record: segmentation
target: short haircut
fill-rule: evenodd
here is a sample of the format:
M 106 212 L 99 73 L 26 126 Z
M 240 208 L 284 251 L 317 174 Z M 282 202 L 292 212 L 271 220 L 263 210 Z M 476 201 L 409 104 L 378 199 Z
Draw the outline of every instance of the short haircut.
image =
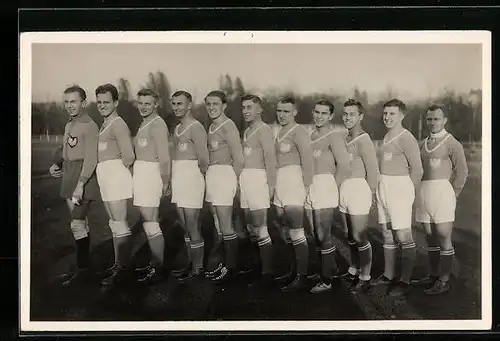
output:
M 296 106 L 296 102 L 295 98 L 294 98 L 290 96 L 285 96 L 281 98 L 280 98 L 278 102 L 278 103 L 282 103 L 284 104 L 289 103 L 295 106 Z
M 430 111 L 432 111 L 441 110 L 445 118 L 446 117 L 448 116 L 446 111 L 444 110 L 444 106 L 438 104 L 434 104 L 430 106 L 429 106 L 427 110 L 426 109 L 426 113 Z
M 323 105 L 328 107 L 331 115 L 332 113 L 333 115 L 335 109 L 334 104 L 330 101 L 323 99 L 316 102 L 315 105 Z
M 384 103 L 383 107 L 398 107 L 401 112 L 403 112 L 406 110 L 406 106 L 405 103 L 400 100 L 395 98 L 390 100 L 385 103 Z
M 113 84 L 107 83 L 108 84 L 104 84 L 97 87 L 95 91 L 95 95 L 102 94 L 109 92 L 110 92 L 112 97 L 113 101 L 118 101 L 119 99 L 119 94 L 117 89 Z
M 348 99 L 344 104 L 343 106 L 346 107 L 351 106 L 355 106 L 357 107 L 360 114 L 362 114 L 364 113 L 364 109 L 362 104 L 360 103 L 362 102 L 357 101 L 354 99 Z
M 226 103 L 227 103 L 227 95 L 221 90 L 215 90 L 211 91 L 206 95 L 205 100 L 206 101 L 208 97 L 216 97 L 220 98 L 220 99 L 223 104 Z
M 259 96 L 251 94 L 246 94 L 241 97 L 241 102 L 249 100 L 260 105 L 262 108 L 262 100 Z
M 192 95 L 188 92 L 183 90 L 179 90 L 175 92 L 174 92 L 172 96 L 171 95 L 172 99 L 174 97 L 184 96 L 188 101 L 188 102 L 192 102 Z
M 79 95 L 82 101 L 86 100 L 86 93 L 84 89 L 77 85 L 74 85 L 69 87 L 64 90 L 64 94 L 75 93 L 76 91 Z
M 151 96 L 157 101 L 159 100 L 159 96 L 157 92 L 151 89 L 147 88 L 142 88 L 144 89 L 139 90 L 137 94 L 138 98 L 140 96 Z

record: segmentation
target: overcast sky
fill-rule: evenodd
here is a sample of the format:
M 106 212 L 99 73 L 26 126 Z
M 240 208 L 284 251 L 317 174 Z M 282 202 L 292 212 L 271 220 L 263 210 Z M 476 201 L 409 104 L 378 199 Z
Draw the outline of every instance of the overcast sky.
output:
M 69 85 L 78 84 L 86 90 L 90 99 L 94 99 L 93 91 L 100 84 L 110 82 L 115 84 L 120 77 L 128 79 L 134 93 L 146 83 L 148 72 L 164 71 L 173 90 L 184 89 L 192 93 L 199 102 L 209 90 L 218 88 L 219 75 L 227 73 L 241 78 L 246 89 L 261 91 L 271 88 L 290 90 L 300 93 L 328 92 L 351 97 L 354 86 L 367 91 L 371 101 L 390 86 L 404 101 L 438 95 L 445 87 L 460 92 L 467 92 L 472 88 L 481 88 L 481 45 L 477 44 L 324 44 L 313 45 L 289 44 L 90 44 L 32 44 L 32 97 L 34 101 L 60 100 L 62 91 Z

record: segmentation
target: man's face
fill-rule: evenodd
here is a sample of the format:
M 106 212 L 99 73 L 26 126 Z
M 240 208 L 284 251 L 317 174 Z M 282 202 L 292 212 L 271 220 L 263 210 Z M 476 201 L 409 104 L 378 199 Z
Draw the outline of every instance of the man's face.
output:
M 357 125 L 361 120 L 363 115 L 359 113 L 359 108 L 355 105 L 351 106 L 345 106 L 344 109 L 342 116 L 343 121 L 344 125 L 347 129 L 350 129 Z
M 447 119 L 444 115 L 443 111 L 440 109 L 439 109 L 432 111 L 428 111 L 426 115 L 426 122 L 428 130 L 432 133 L 438 133 L 443 130 L 446 123 L 447 123 Z
M 158 106 L 158 101 L 152 96 L 149 95 L 145 96 L 139 96 L 137 106 L 138 104 L 138 109 L 142 117 L 147 117 L 154 113 L 156 109 Z
M 82 100 L 79 93 L 77 92 L 70 92 L 72 93 L 68 93 L 64 94 L 63 98 L 64 102 L 64 107 L 66 111 L 70 116 L 75 117 L 79 115 L 84 107 L 86 101 Z
M 97 95 L 97 107 L 99 112 L 103 117 L 107 117 L 108 116 L 114 112 L 118 105 L 118 101 L 113 101 L 113 99 L 111 94 L 109 91 L 105 93 L 101 93 Z
M 277 117 L 279 124 L 283 126 L 288 124 L 294 121 L 295 116 L 297 115 L 297 111 L 292 103 L 285 103 L 279 102 L 277 106 Z
M 192 106 L 192 105 L 184 95 L 180 95 L 172 98 L 171 102 L 174 113 L 177 118 L 180 119 L 186 116 L 187 113 L 191 110 Z
M 318 128 L 328 125 L 333 117 L 333 113 L 330 113 L 330 109 L 329 106 L 316 104 L 312 112 L 313 116 L 313 120 L 315 124 Z
M 386 128 L 390 129 L 400 124 L 401 124 L 402 121 L 404 117 L 403 113 L 400 111 L 399 107 L 395 106 L 389 106 L 391 107 L 386 107 L 384 108 L 383 117 L 383 121 L 386 127 Z
M 223 101 L 217 96 L 210 96 L 206 98 L 205 103 L 206 109 L 209 116 L 212 120 L 214 120 L 221 116 L 226 108 L 226 104 L 221 102 Z
M 257 103 L 255 103 L 251 100 L 244 100 L 242 103 L 242 112 L 244 120 L 248 123 L 252 122 L 262 113 L 262 109 L 260 105 Z

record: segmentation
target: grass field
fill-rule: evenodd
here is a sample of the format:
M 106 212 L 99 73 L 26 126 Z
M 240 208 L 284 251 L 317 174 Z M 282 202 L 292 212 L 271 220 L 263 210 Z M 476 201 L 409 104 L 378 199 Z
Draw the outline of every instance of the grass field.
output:
M 430 318 L 435 319 L 472 319 L 480 317 L 481 211 L 481 171 L 480 148 L 467 149 L 470 176 L 457 204 L 456 228 L 453 236 L 460 272 L 459 278 L 454 285 L 454 291 L 444 296 L 430 299 L 418 291 L 403 302 L 393 301 L 376 289 L 360 296 L 352 297 L 341 286 L 328 299 L 332 303 L 328 305 L 325 300 L 307 293 L 297 294 L 294 298 L 251 296 L 242 285 L 226 291 L 208 285 L 203 287 L 202 292 L 179 293 L 177 287 L 171 283 L 159 289 L 154 289 L 146 295 L 138 306 L 130 302 L 125 319 L 144 319 L 148 317 L 155 319 L 254 319 L 258 318 L 295 319 L 307 318 L 314 319 L 387 319 L 391 318 L 406 319 Z M 63 201 L 58 195 L 59 181 L 44 177 L 51 163 L 50 156 L 59 143 L 43 141 L 32 141 L 32 243 L 31 247 L 32 271 L 32 318 L 37 320 L 56 319 L 117 319 L 116 307 L 105 306 L 100 295 L 88 288 L 78 289 L 76 296 L 88 297 L 84 301 L 74 298 L 75 293 L 66 293 L 56 286 L 45 286 L 47 280 L 67 270 L 73 259 L 74 245 L 71 233 L 67 226 L 69 216 Z M 104 227 L 107 220 L 102 204 L 93 206 L 90 219 L 94 258 L 101 261 L 101 267 L 108 265 L 112 257 L 109 228 Z M 373 211 L 369 223 L 374 256 L 372 277 L 377 275 L 383 270 L 383 258 L 380 235 L 377 228 L 376 215 Z M 413 232 L 419 249 L 415 275 L 422 275 L 426 269 L 425 238 L 416 224 Z M 174 244 L 182 239 L 182 234 L 167 223 L 162 226 L 168 236 L 167 249 L 175 250 Z M 339 247 L 343 256 L 348 255 L 341 230 L 337 232 L 340 242 Z M 138 221 L 138 213 L 132 208 L 129 219 L 133 225 Z M 193 297 L 197 297 L 193 307 L 189 308 L 179 302 L 193 302 Z M 168 205 L 162 209 L 171 219 L 173 214 Z M 285 252 L 279 242 L 275 245 L 279 255 Z M 171 254 L 173 262 L 183 262 Z M 275 238 L 277 231 L 271 229 L 270 234 Z M 164 296 L 172 297 L 169 302 Z M 454 273 L 458 274 L 457 266 Z

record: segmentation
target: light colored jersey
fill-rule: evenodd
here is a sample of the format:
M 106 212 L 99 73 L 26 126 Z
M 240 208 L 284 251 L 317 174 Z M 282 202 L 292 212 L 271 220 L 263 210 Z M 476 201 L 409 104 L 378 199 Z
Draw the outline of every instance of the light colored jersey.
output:
M 315 129 L 311 131 L 310 136 L 314 162 L 314 174 L 334 174 L 336 179 L 337 185 L 340 185 L 343 180 L 350 175 L 349 162 L 347 151 L 342 135 L 334 130 L 333 127 L 329 127 L 329 129 L 321 133 Z
M 346 134 L 345 139 L 346 146 L 349 157 L 351 172 L 351 178 L 365 178 L 373 193 L 377 187 L 379 175 L 379 171 L 377 161 L 376 150 L 373 142 L 368 134 L 365 132 L 352 139 Z
M 142 122 L 135 137 L 133 139 L 134 149 L 135 147 L 136 160 L 151 162 L 159 162 L 161 175 L 163 183 L 167 183 L 170 181 L 171 165 L 168 136 L 169 133 L 168 128 L 164 120 L 156 114 L 153 114 Z
M 174 131 L 174 135 L 173 139 L 174 143 L 174 160 L 198 160 L 198 164 L 201 171 L 205 173 L 208 167 L 209 161 L 209 155 L 207 145 L 207 134 L 204 127 L 196 119 L 184 126 L 181 124 L 177 125 Z
M 384 175 L 389 175 L 398 176 L 409 175 L 414 185 L 418 186 L 421 180 L 423 173 L 422 165 L 418 143 L 412 134 L 404 128 L 400 133 L 390 139 L 385 136 L 378 154 L 380 173 Z
M 126 167 L 130 167 L 133 163 L 135 159 L 131 135 L 129 128 L 125 122 L 117 113 L 113 113 L 105 119 L 99 132 L 98 153 L 98 161 L 101 162 L 109 160 L 120 159 Z
M 239 175 L 243 167 L 243 155 L 242 148 L 237 127 L 231 119 L 226 118 L 226 120 L 217 126 L 213 123 L 210 125 L 208 133 L 208 144 L 210 165 L 232 165 L 236 174 Z
M 275 141 L 277 160 L 277 167 L 280 168 L 291 165 L 297 165 L 301 166 L 302 170 L 304 185 L 309 187 L 312 183 L 312 179 L 314 170 L 313 162 L 312 149 L 310 143 L 309 134 L 307 130 L 297 124 L 296 124 L 284 131 L 282 127 L 276 136 Z
M 462 145 L 449 133 L 443 137 L 433 140 L 428 137 L 423 141 L 421 149 L 421 155 L 424 172 L 423 176 L 423 180 L 430 180 L 445 179 L 450 180 L 456 193 L 460 193 L 464 186 L 468 175 L 468 167 L 464 151 Z
M 242 145 L 243 145 L 244 163 L 244 169 L 265 169 L 266 171 L 268 185 L 274 188 L 276 181 L 276 156 L 275 149 L 273 145 L 273 133 L 270 127 L 265 123 L 261 121 L 254 127 L 249 127 L 244 131 Z

